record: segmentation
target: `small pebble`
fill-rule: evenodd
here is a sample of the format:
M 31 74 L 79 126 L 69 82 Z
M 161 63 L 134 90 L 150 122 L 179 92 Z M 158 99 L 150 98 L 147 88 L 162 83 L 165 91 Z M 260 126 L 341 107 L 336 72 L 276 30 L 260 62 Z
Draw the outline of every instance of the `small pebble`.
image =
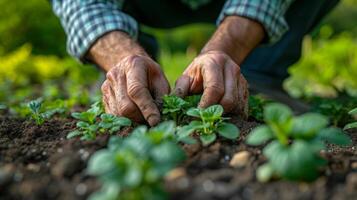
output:
M 235 168 L 243 167 L 247 165 L 249 160 L 250 154 L 248 151 L 243 151 L 239 152 L 233 155 L 233 156 L 229 164 L 231 164 L 229 165 Z
M 185 176 L 186 174 L 186 172 L 184 168 L 176 168 L 172 170 L 165 176 L 166 181 L 167 180 L 168 181 L 172 181 Z
M 77 185 L 75 189 L 77 195 L 78 194 L 80 196 L 85 195 L 87 191 L 87 186 L 85 184 L 81 183 Z
M 62 148 L 58 148 L 57 151 L 58 153 L 62 153 L 63 151 L 63 149 Z
M 211 180 L 207 180 L 203 182 L 203 190 L 206 192 L 212 192 L 215 186 L 215 185 Z
M 351 166 L 352 169 L 355 170 L 357 169 L 357 161 L 356 161 L 352 163 Z

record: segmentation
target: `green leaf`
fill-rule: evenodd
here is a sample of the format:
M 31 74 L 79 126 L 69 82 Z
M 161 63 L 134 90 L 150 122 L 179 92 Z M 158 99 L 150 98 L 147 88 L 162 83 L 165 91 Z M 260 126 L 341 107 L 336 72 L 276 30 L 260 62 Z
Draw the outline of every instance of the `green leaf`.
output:
M 109 139 L 108 144 L 108 146 L 107 144 L 109 150 L 112 151 L 114 151 L 120 149 L 122 147 L 123 139 L 122 137 L 116 136 L 111 136 Z
M 178 138 L 178 140 L 180 140 L 187 137 L 192 134 L 195 130 L 195 127 L 188 125 L 186 125 L 182 127 L 178 130 L 177 134 Z
M 161 163 L 161 164 L 173 166 L 179 163 L 185 159 L 185 154 L 181 148 L 175 143 L 171 141 L 166 141 L 154 147 L 151 152 L 151 155 L 155 162 Z
M 145 156 L 153 144 L 152 143 L 149 139 L 148 137 L 143 137 L 131 135 L 124 140 L 123 145 L 124 146 L 134 152 L 141 156 Z
M 147 127 L 142 125 L 143 126 L 139 126 L 132 131 L 131 135 L 133 136 L 142 137 L 140 136 L 144 137 L 147 132 Z
M 348 146 L 352 144 L 350 137 L 345 134 L 344 133 L 341 129 L 332 127 L 328 128 L 326 128 L 320 131 L 318 135 L 318 137 L 322 140 L 326 141 L 326 142 L 342 146 Z
M 200 118 L 201 117 L 200 113 L 200 109 L 198 108 L 192 108 L 190 109 L 185 113 L 189 116 Z
M 115 167 L 114 159 L 115 155 L 110 151 L 106 150 L 100 150 L 96 152 L 95 153 L 90 159 L 88 163 L 87 172 L 91 175 L 99 175 L 107 172 Z
M 81 113 L 77 112 L 73 112 L 75 113 L 71 113 L 71 115 L 73 118 L 81 120 Z
M 174 121 L 165 121 L 150 129 L 151 132 L 160 132 L 164 133 L 165 136 L 174 135 L 176 126 Z
M 283 104 L 277 103 L 270 103 L 264 107 L 264 120 L 267 122 L 275 123 L 279 124 L 283 124 L 290 120 L 292 117 L 293 116 L 292 113 L 291 109 L 287 106 Z
M 125 117 L 117 117 L 116 121 L 118 121 L 116 122 L 122 126 L 131 126 L 131 120 Z
M 207 135 L 200 135 L 200 139 L 203 145 L 206 146 L 210 144 L 216 140 L 216 135 L 214 134 L 209 134 Z
M 234 125 L 230 123 L 221 122 L 223 123 L 220 123 L 217 129 L 217 132 L 222 136 L 229 139 L 236 139 L 239 135 L 239 129 Z
M 82 134 L 80 131 L 76 130 L 72 131 L 71 132 L 67 134 L 66 138 L 69 139 L 73 138 L 74 137 L 78 136 Z
M 203 119 L 209 121 L 214 121 L 220 119 L 224 111 L 223 107 L 220 105 L 213 105 L 203 110 L 201 110 L 201 114 Z
M 143 177 L 143 173 L 141 169 L 136 165 L 131 165 L 133 166 L 129 166 L 123 178 L 124 178 L 124 183 L 125 185 L 130 187 L 134 187 L 139 185 Z
M 316 146 L 311 146 L 311 143 L 307 142 L 303 140 L 296 140 L 288 149 L 288 161 L 287 166 L 284 171 L 280 171 L 280 175 L 287 179 L 292 180 L 300 180 L 311 181 L 315 179 L 318 175 L 318 168 L 320 164 L 320 159 L 313 148 Z
M 344 128 L 343 129 L 345 130 L 355 128 L 357 128 L 357 122 L 351 122 L 353 123 L 346 124 Z
M 308 139 L 314 137 L 320 130 L 328 125 L 328 118 L 323 115 L 315 113 L 307 113 L 302 115 L 295 118 L 293 122 L 293 125 L 292 136 L 298 138 L 304 138 Z
M 259 166 L 259 168 L 257 170 L 257 177 L 258 181 L 262 182 L 265 183 L 263 182 L 268 182 L 273 176 L 274 175 L 274 171 L 272 167 L 267 163 L 266 164 Z
M 257 127 L 251 131 L 252 132 L 248 135 L 246 140 L 247 144 L 257 146 L 262 144 L 268 141 L 269 140 L 274 138 L 274 135 L 270 128 L 266 125 L 262 125 L 262 126 Z
M 348 112 L 348 114 L 353 115 L 357 115 L 357 107 Z

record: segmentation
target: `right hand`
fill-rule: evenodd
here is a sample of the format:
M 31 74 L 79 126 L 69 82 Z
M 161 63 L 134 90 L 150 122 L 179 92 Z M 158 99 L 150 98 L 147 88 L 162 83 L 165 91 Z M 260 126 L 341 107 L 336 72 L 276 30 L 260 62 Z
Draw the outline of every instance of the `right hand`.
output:
M 170 86 L 160 67 L 157 63 L 147 56 L 137 55 L 132 56 L 128 56 L 123 59 L 114 67 L 109 70 L 106 75 L 106 79 L 102 85 L 101 89 L 103 94 L 103 102 L 106 113 L 123 116 L 129 118 L 134 121 L 139 123 L 146 120 L 151 127 L 160 122 L 160 112 L 155 102 L 160 101 L 162 96 L 170 92 Z

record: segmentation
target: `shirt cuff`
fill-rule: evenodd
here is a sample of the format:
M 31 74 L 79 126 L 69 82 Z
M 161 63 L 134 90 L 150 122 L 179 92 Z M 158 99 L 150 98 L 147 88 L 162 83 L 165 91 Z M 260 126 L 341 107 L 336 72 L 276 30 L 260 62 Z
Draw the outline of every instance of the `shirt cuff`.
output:
M 217 20 L 217 24 L 219 24 L 223 21 L 226 16 L 230 16 L 235 15 L 245 17 L 257 21 L 262 24 L 267 34 L 269 43 L 274 43 L 279 40 L 282 36 L 289 28 L 284 16 L 286 11 L 288 7 L 292 1 L 287 1 L 279 0 L 281 1 L 263 0 L 228 0 L 225 4 L 219 17 Z
M 113 1 L 89 0 L 85 1 L 67 0 L 57 1 L 57 4 L 53 1 L 53 8 L 55 12 L 59 17 L 67 35 L 67 52 L 81 61 L 85 61 L 84 57 L 88 50 L 95 42 L 99 38 L 106 33 L 111 31 L 118 30 L 128 33 L 132 37 L 136 39 L 138 32 L 138 24 L 132 17 L 120 11 L 118 5 Z

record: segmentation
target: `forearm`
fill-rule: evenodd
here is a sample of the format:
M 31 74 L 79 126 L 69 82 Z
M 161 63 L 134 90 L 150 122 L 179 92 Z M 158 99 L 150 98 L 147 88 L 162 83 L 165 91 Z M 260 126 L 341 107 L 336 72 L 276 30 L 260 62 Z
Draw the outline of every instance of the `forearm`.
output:
M 133 39 L 127 34 L 123 32 L 119 31 L 112 31 L 99 38 L 89 50 L 86 56 L 87 59 L 101 67 L 105 72 L 107 72 L 124 58 L 128 56 L 135 55 L 141 55 L 148 56 L 142 47 Z
M 227 16 L 224 20 L 202 50 L 202 54 L 209 51 L 221 51 L 225 53 L 231 57 L 239 66 L 247 56 L 264 38 L 265 34 L 263 26 L 259 23 L 250 19 L 238 16 Z

